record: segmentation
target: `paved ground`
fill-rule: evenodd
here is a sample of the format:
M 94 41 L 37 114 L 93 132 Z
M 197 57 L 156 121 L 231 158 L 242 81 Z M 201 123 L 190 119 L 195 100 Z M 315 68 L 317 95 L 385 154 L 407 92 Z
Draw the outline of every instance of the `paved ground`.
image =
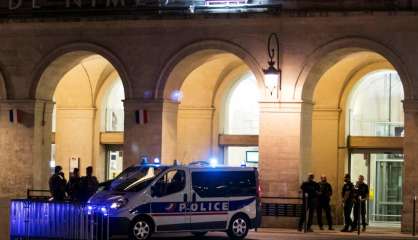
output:
M 412 237 L 411 235 L 398 233 L 400 232 L 395 229 L 371 229 L 369 232 L 363 233 L 359 236 L 354 233 L 341 233 L 338 231 L 320 231 L 318 230 L 313 233 L 300 233 L 295 230 L 287 229 L 260 229 L 259 232 L 250 232 L 246 240 L 273 240 L 277 239 L 290 240 L 321 240 L 325 239 L 346 240 L 354 240 L 358 239 L 365 240 L 397 240 L 418 239 L 418 237 Z M 167 235 L 165 234 L 152 237 L 155 240 L 165 239 L 168 240 L 192 240 L 196 239 L 203 240 L 227 240 L 226 233 L 210 233 L 205 237 L 195 238 L 188 234 L 176 234 L 175 236 L 172 234 Z

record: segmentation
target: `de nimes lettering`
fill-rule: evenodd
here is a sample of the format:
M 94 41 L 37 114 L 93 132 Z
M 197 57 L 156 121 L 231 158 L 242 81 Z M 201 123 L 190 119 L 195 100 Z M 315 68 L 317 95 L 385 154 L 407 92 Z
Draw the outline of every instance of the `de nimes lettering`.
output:
M 53 1 L 49 0 L 8 0 L 8 9 L 12 11 L 14 10 L 18 10 L 23 8 L 28 9 L 28 8 L 35 9 L 49 8 L 53 7 L 62 9 L 65 8 L 125 8 L 125 7 L 129 8 L 142 6 L 144 4 L 144 0 L 57 0 Z

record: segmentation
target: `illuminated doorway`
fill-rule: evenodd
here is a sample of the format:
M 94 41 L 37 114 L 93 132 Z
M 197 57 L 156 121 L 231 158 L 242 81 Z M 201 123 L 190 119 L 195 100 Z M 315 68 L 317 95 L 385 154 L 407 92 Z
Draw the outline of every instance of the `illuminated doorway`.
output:
M 404 134 L 404 116 L 402 103 L 403 99 L 403 89 L 402 84 L 398 75 L 395 71 L 381 70 L 366 75 L 357 85 L 351 94 L 349 112 L 349 141 L 356 141 L 365 144 L 360 148 L 355 147 L 350 149 L 349 160 L 349 167 L 353 183 L 355 184 L 359 175 L 363 175 L 370 187 L 370 195 L 368 203 L 368 220 L 371 225 L 399 226 L 401 219 L 403 197 L 402 192 L 404 157 L 402 153 L 402 144 L 394 144 L 402 141 L 401 139 Z
M 226 102 L 225 119 L 225 134 L 232 135 L 258 135 L 259 131 L 259 93 L 257 89 L 257 83 L 254 75 L 249 73 L 244 75 L 242 78 L 237 81 L 230 91 Z M 239 166 L 243 164 L 250 166 L 258 167 L 259 160 L 258 153 L 258 146 L 224 146 L 224 164 L 232 166 Z

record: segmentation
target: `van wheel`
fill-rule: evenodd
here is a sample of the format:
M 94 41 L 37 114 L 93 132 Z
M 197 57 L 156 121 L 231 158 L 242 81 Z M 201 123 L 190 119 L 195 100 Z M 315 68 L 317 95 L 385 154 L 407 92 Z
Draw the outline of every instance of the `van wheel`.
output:
M 231 219 L 229 227 L 227 233 L 230 239 L 236 240 L 240 240 L 245 238 L 248 233 L 250 226 L 250 225 L 249 221 L 247 217 L 243 215 L 236 215 Z
M 135 240 L 149 240 L 152 234 L 152 224 L 147 219 L 143 218 L 139 218 L 135 220 L 134 220 L 132 225 L 131 228 L 130 235 L 130 239 Z
M 191 232 L 193 236 L 194 235 L 196 237 L 201 237 L 205 236 L 208 232 L 204 231 L 202 232 Z

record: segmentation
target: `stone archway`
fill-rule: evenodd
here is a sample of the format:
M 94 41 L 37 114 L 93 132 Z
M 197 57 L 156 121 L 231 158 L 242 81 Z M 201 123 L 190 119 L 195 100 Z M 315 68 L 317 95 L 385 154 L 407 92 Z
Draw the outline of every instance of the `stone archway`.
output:
M 295 85 L 294 99 L 298 99 L 311 102 L 314 89 L 321 76 L 332 66 L 337 62 L 349 54 L 356 53 L 354 52 L 368 51 L 378 53 L 391 63 L 399 74 L 405 88 L 405 98 L 408 99 L 413 98 L 414 95 L 411 81 L 408 69 L 401 58 L 391 49 L 377 42 L 363 38 L 342 38 L 329 42 L 318 48 L 308 56 L 304 64 L 303 70 L 300 73 Z
M 163 148 L 162 159 L 184 159 L 188 161 L 199 159 L 207 159 L 211 156 L 223 160 L 223 151 L 219 146 L 218 140 L 221 128 L 222 109 L 219 105 L 224 103 L 222 94 L 226 94 L 225 88 L 230 88 L 232 84 L 223 84 L 222 81 L 234 81 L 230 75 L 237 75 L 237 68 L 244 66 L 247 71 L 252 72 L 256 80 L 258 89 L 253 90 L 264 93 L 264 86 L 260 67 L 253 57 L 239 46 L 229 42 L 210 40 L 190 44 L 181 50 L 171 58 L 164 68 L 155 88 L 155 98 L 171 103 L 171 110 L 163 110 L 163 146 L 172 146 Z M 195 137 L 191 128 L 185 126 L 193 126 L 205 132 Z M 172 96 L 179 92 L 183 93 L 185 97 L 181 103 Z M 212 75 L 207 75 L 207 81 L 200 81 L 200 77 L 206 73 L 210 71 Z M 199 87 L 205 82 L 205 88 Z M 204 70 L 210 67 L 212 71 Z M 171 134 L 164 134 L 165 130 Z M 190 122 L 186 124 L 186 119 Z
M 326 168 L 331 168 L 336 169 L 336 173 L 332 171 L 333 179 L 337 188 L 342 186 L 342 177 L 348 169 L 347 164 L 348 153 L 346 148 L 347 138 L 345 131 L 346 116 L 345 109 L 345 103 L 350 90 L 358 79 L 360 74 L 365 74 L 365 71 L 373 71 L 373 69 L 393 69 L 397 71 L 403 84 L 405 99 L 409 99 L 414 98 L 415 93 L 413 92 L 412 84 L 407 67 L 399 56 L 384 45 L 367 39 L 353 38 L 344 38 L 327 43 L 313 52 L 307 59 L 295 85 L 294 98 L 313 104 L 311 108 L 301 113 L 304 120 L 301 125 L 301 137 L 303 142 L 312 147 L 301 161 L 302 169 L 305 172 L 312 171 L 312 165 L 316 166 L 315 170 L 321 169 L 321 171 L 326 171 L 320 168 L 326 158 L 334 158 L 333 162 L 328 164 Z M 314 95 L 317 94 L 319 83 L 327 78 L 328 75 L 328 82 L 339 81 L 342 83 L 335 90 L 331 85 L 326 88 L 322 85 L 322 91 L 326 90 L 333 93 L 326 96 L 325 105 L 321 105 Z M 347 63 L 347 59 L 353 56 L 358 56 L 357 61 L 353 61 L 351 65 Z M 325 151 L 334 148 L 328 155 Z M 405 161 L 407 164 L 408 158 L 406 153 Z M 337 76 L 335 72 L 339 72 L 341 76 Z M 404 182 L 404 193 L 406 183 L 407 179 Z M 373 57 L 367 56 L 367 54 L 375 56 Z M 317 172 L 317 174 L 321 174 L 325 172 Z M 341 70 L 337 71 L 338 65 Z M 345 61 L 345 65 L 340 63 Z M 317 160 L 321 159 L 322 163 Z
M 123 62 L 111 51 L 101 46 L 90 43 L 71 43 L 58 48 L 43 58 L 35 72 L 30 91 L 29 96 L 35 99 L 51 100 L 56 86 L 63 75 L 83 59 L 89 56 L 96 54 L 101 56 L 111 63 L 112 65 L 117 71 L 121 78 L 125 88 L 125 93 L 128 99 L 132 97 L 132 85 Z
M 0 71 L 0 100 L 4 100 L 8 99 L 8 93 L 6 84 L 6 80 L 3 74 L 2 73 L 1 69 Z
M 35 112 L 34 141 L 33 151 L 34 159 L 34 186 L 40 188 L 45 188 L 48 176 L 49 168 L 47 159 L 51 159 L 51 150 L 52 112 L 54 104 L 52 100 L 57 87 L 63 77 L 77 66 L 81 65 L 80 69 L 85 72 L 86 78 L 90 77 L 88 71 L 82 62 L 87 59 L 97 56 L 101 58 L 117 72 L 124 86 L 125 96 L 131 97 L 131 85 L 124 66 L 117 56 L 110 51 L 100 46 L 89 43 L 76 43 L 62 46 L 44 57 L 35 73 L 30 91 L 30 95 L 36 102 Z M 91 118 L 95 119 L 95 103 L 94 99 L 97 95 L 98 91 L 91 89 L 91 86 L 86 85 L 91 91 L 89 98 L 89 106 L 83 108 L 77 114 L 91 125 L 91 133 L 88 138 L 92 145 L 98 141 L 95 132 L 94 134 L 96 121 L 86 119 Z M 96 161 L 94 153 L 94 145 L 90 151 L 82 151 L 88 154 L 83 158 L 89 160 L 92 165 Z M 75 109 L 66 109 L 65 119 L 70 118 L 75 115 L 68 115 Z M 108 70 L 105 66 L 103 75 L 107 75 Z M 98 169 L 105 169 L 102 165 Z M 65 121 L 71 122 L 69 119 Z
M 261 70 L 262 69 L 256 59 L 247 51 L 238 45 L 230 42 L 217 40 L 208 40 L 204 41 L 201 41 L 189 44 L 181 49 L 174 55 L 169 60 L 162 70 L 157 82 L 154 95 L 156 99 L 166 99 L 170 96 L 170 91 L 174 89 L 179 89 L 183 81 L 187 75 L 203 62 L 217 54 L 224 53 L 230 53 L 241 59 L 255 75 L 259 86 L 260 91 L 264 91 L 263 74 Z

